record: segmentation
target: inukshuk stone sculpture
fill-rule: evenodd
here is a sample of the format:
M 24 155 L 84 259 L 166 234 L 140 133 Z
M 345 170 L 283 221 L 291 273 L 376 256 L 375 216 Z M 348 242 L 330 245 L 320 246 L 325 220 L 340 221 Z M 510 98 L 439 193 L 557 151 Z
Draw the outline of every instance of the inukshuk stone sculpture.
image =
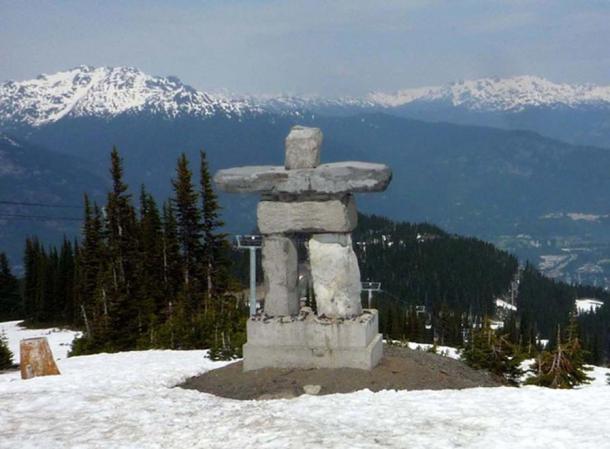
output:
M 353 193 L 384 191 L 391 180 L 391 169 L 386 165 L 361 162 L 348 162 L 320 164 L 321 133 L 320 129 L 294 126 L 286 139 L 285 166 L 251 166 L 221 170 L 214 176 L 217 187 L 228 192 L 257 192 L 263 195 L 257 209 L 258 228 L 263 236 L 262 256 L 266 291 L 263 313 L 250 318 L 247 327 L 247 342 L 244 346 L 244 370 L 272 367 L 310 368 L 315 367 L 346 367 L 372 369 L 382 357 L 382 343 L 378 328 L 377 310 L 362 310 L 360 274 L 357 259 L 352 247 L 351 233 L 357 224 L 357 213 Z M 307 245 L 317 309 L 317 316 L 307 308 L 301 309 L 297 290 L 298 259 L 295 235 L 309 234 Z

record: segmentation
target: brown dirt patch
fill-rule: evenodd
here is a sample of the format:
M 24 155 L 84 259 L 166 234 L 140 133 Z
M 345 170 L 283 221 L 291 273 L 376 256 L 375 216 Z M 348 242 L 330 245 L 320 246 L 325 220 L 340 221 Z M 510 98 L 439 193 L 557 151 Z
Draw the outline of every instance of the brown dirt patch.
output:
M 308 385 L 321 385 L 320 394 L 347 393 L 365 389 L 373 391 L 392 390 L 456 389 L 499 386 L 501 384 L 487 372 L 474 370 L 459 361 L 431 353 L 384 345 L 384 356 L 379 365 L 370 371 L 346 368 L 336 369 L 273 369 L 269 368 L 246 372 L 242 372 L 242 363 L 238 362 L 202 374 L 189 379 L 178 387 L 201 391 L 223 397 L 243 400 L 258 399 L 292 398 L 304 394 L 303 386 Z

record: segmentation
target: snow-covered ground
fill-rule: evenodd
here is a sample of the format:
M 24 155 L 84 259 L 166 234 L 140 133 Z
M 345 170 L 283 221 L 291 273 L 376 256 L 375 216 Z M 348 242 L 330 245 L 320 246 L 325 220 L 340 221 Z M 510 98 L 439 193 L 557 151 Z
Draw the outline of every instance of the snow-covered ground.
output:
M 56 360 L 66 359 L 71 346 L 72 342 L 79 333 L 71 330 L 54 328 L 48 329 L 27 329 L 19 326 L 20 321 L 11 321 L 9 322 L 0 322 L 0 335 L 4 334 L 7 338 L 9 343 L 9 348 L 13 354 L 13 359 L 14 363 L 18 363 L 19 359 L 19 348 L 20 340 L 28 338 L 45 337 L 48 339 L 50 347 Z
M 187 377 L 223 365 L 204 358 L 205 351 L 145 351 L 69 358 L 58 362 L 62 375 L 20 381 L 18 373 L 0 374 L 0 448 L 310 448 L 370 448 L 374 447 L 419 448 L 567 448 L 610 448 L 610 387 L 603 382 L 607 369 L 597 368 L 594 373 L 596 380 L 592 385 L 570 391 L 559 391 L 534 387 L 516 388 L 480 388 L 457 391 L 386 391 L 375 393 L 369 391 L 325 396 L 303 396 L 291 400 L 238 401 L 171 387 Z

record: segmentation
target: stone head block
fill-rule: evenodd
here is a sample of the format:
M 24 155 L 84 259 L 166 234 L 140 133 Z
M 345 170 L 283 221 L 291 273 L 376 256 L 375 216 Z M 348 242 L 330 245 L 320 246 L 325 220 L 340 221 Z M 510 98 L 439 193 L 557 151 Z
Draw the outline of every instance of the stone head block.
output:
M 314 128 L 299 126 L 293 126 L 285 141 L 285 168 L 289 170 L 293 169 L 316 168 L 320 163 L 320 150 L 323 138 L 322 131 L 318 128 Z

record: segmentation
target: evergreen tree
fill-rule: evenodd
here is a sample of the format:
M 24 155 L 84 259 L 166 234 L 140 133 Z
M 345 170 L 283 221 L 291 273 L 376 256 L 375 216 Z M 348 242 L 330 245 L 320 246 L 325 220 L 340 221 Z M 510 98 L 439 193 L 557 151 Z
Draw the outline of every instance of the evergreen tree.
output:
M 471 367 L 477 369 L 485 369 L 500 377 L 506 382 L 511 385 L 518 385 L 519 380 L 523 372 L 520 367 L 521 360 L 523 360 L 517 347 L 508 340 L 507 336 L 497 336 L 495 332 L 491 327 L 490 320 L 485 318 L 480 328 L 473 328 L 471 332 L 470 340 L 462 352 L 461 357 L 464 362 Z
M 74 254 L 71 242 L 64 237 L 58 257 L 57 276 L 56 287 L 58 302 L 58 306 L 55 312 L 55 316 L 57 321 L 68 323 L 73 322 L 74 312 L 74 289 L 75 267 Z
M 141 189 L 140 202 L 139 242 L 140 262 L 138 266 L 138 283 L 139 287 L 138 296 L 139 310 L 146 324 L 141 332 L 146 341 L 143 346 L 155 345 L 156 337 L 155 333 L 160 321 L 161 314 L 165 307 L 165 293 L 164 284 L 159 281 L 164 278 L 162 225 L 157 206 L 152 196 L 146 192 L 143 185 Z
M 42 323 L 54 323 L 56 320 L 56 311 L 61 308 L 61 302 L 58 296 L 57 282 L 58 260 L 58 255 L 55 247 L 50 247 L 47 254 L 46 250 L 40 253 L 40 261 L 42 274 L 41 278 L 41 290 L 39 293 L 38 303 L 40 312 L 37 317 L 37 322 Z
M 19 287 L 17 278 L 12 274 L 7 257 L 5 253 L 0 253 L 0 321 L 6 321 L 21 318 L 23 313 L 22 309 L 21 298 L 19 292 Z
M 201 278 L 204 265 L 202 261 L 203 250 L 201 240 L 202 234 L 201 213 L 197 206 L 198 195 L 192 184 L 192 173 L 189 167 L 187 158 L 183 153 L 178 160 L 176 171 L 176 177 L 172 182 L 174 193 L 173 203 L 175 206 L 178 236 L 181 251 L 183 275 L 183 293 L 186 300 L 185 313 L 189 314 L 196 313 L 201 309 Z
M 48 324 L 65 323 L 66 319 L 65 314 L 66 304 L 73 299 L 71 286 L 74 279 L 74 273 L 71 261 L 71 249 L 65 249 L 62 259 L 56 248 L 52 247 L 47 251 L 40 245 L 36 239 L 27 239 L 24 258 L 25 272 L 24 280 L 23 303 L 24 316 L 26 322 L 39 324 L 44 323 Z
M 24 259 L 24 284 L 23 299 L 24 317 L 29 320 L 33 320 L 36 313 L 36 295 L 38 282 L 37 277 L 38 276 L 37 265 L 38 254 L 40 247 L 37 238 L 27 238 L 26 241 Z
M 106 214 L 106 234 L 109 269 L 102 285 L 102 297 L 104 301 L 107 295 L 108 334 L 108 343 L 114 349 L 120 350 L 133 348 L 138 337 L 143 330 L 144 319 L 140 304 L 135 301 L 137 289 L 138 239 L 135 210 L 131 204 L 131 195 L 127 193 L 128 187 L 123 181 L 122 161 L 116 148 L 112 149 L 111 156 L 111 164 L 112 190 L 108 195 Z
M 204 263 L 206 275 L 206 292 L 210 298 L 226 289 L 228 280 L 229 271 L 228 244 L 226 240 L 226 235 L 219 230 L 224 224 L 220 217 L 220 207 L 217 196 L 212 186 L 212 182 L 205 151 L 200 151 L 200 174 L 202 206 L 202 229 L 204 241 Z
M 578 336 L 576 321 L 576 315 L 574 311 L 571 316 L 570 321 L 565 338 L 562 341 L 562 336 L 560 326 L 557 327 L 557 337 L 555 348 L 552 352 L 544 351 L 539 354 L 531 368 L 533 376 L 527 379 L 526 383 L 529 384 L 553 388 L 570 389 L 576 386 L 585 383 L 589 383 L 592 379 L 585 373 L 591 369 L 584 366 L 584 354 Z M 561 342 L 566 340 L 566 344 Z
M 162 257 L 163 277 L 162 275 L 165 296 L 169 298 L 175 298 L 180 288 L 183 270 L 182 265 L 182 259 L 180 253 L 180 245 L 178 239 L 177 225 L 173 209 L 171 202 L 167 201 L 163 206 L 163 216 L 162 221 L 163 225 L 162 240 Z
M 8 342 L 6 336 L 2 333 L 0 333 L 0 370 L 9 369 L 12 365 L 12 359 L 13 355 L 8 346 Z
M 163 226 L 162 239 L 162 263 L 163 275 L 162 275 L 165 304 L 161 312 L 161 319 L 163 323 L 159 330 L 159 336 L 157 344 L 162 347 L 177 348 L 179 339 L 177 329 L 178 312 L 182 312 L 182 304 L 178 304 L 178 300 L 181 296 L 183 273 L 182 260 L 180 252 L 180 245 L 178 239 L 177 225 L 171 202 L 167 201 L 163 207 L 163 217 L 162 222 Z
M 84 195 L 84 207 L 85 213 L 83 231 L 83 242 L 79 252 L 78 264 L 79 278 L 77 283 L 78 289 L 75 306 L 75 313 L 78 318 L 76 322 L 85 330 L 85 338 L 92 338 L 97 335 L 96 331 L 106 327 L 101 324 L 105 318 L 108 305 L 104 301 L 101 305 L 95 301 L 99 280 L 106 264 L 106 249 L 103 240 L 103 222 L 100 209 L 95 203 L 92 209 L 87 195 Z

